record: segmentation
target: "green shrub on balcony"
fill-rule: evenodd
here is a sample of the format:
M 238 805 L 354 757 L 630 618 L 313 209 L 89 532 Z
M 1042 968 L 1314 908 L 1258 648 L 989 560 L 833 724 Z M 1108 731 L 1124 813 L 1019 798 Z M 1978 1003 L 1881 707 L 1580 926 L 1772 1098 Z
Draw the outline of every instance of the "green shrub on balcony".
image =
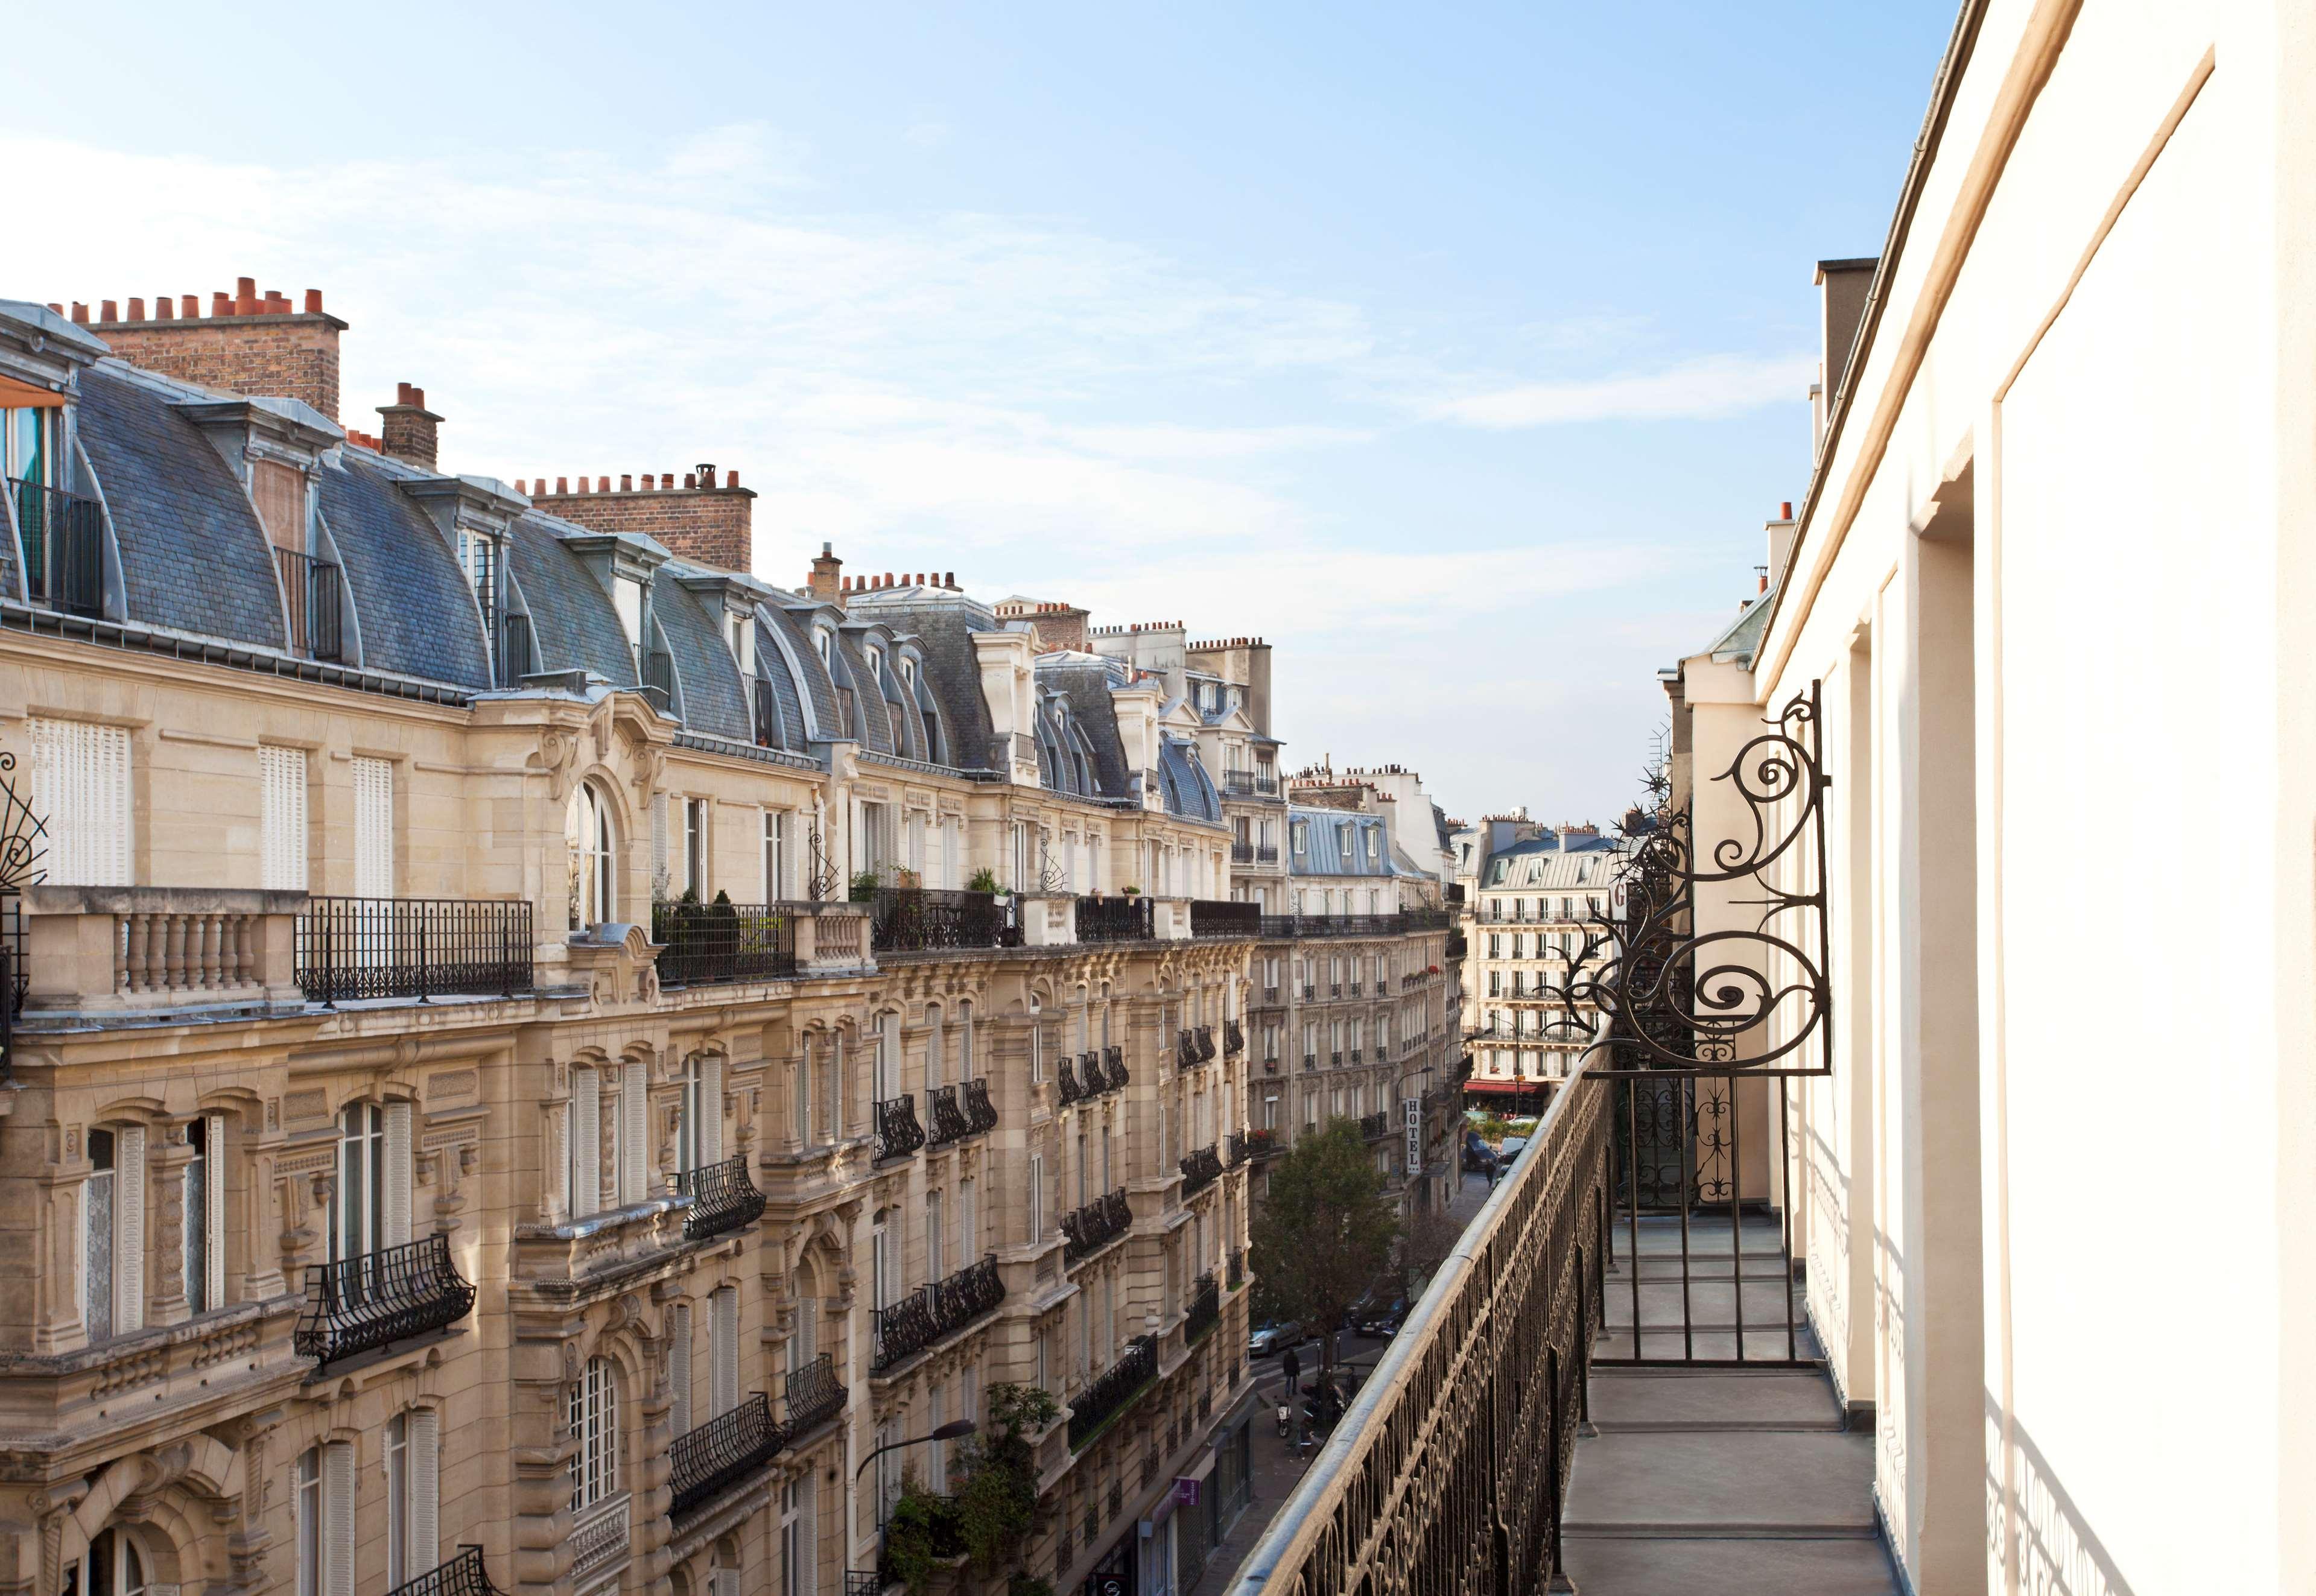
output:
M 1040 1433 L 1058 1419 L 1061 1405 L 1049 1392 L 1034 1386 L 1002 1383 L 988 1392 L 989 1422 L 978 1436 L 960 1445 L 958 1465 L 964 1478 L 956 1485 L 955 1495 L 965 1549 L 976 1571 L 987 1575 L 1010 1567 L 1018 1574 L 1020 1552 L 1038 1519 L 1038 1475 L 1029 1434 Z

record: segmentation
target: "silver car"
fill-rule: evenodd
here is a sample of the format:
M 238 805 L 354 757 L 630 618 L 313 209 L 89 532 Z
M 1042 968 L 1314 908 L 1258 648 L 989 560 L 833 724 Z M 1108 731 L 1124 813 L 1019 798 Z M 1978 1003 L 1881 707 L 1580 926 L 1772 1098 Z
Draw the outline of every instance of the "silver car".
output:
M 1283 1350 L 1296 1343 L 1301 1339 L 1299 1324 L 1294 1322 L 1271 1322 L 1259 1326 L 1251 1332 L 1249 1339 L 1249 1357 L 1255 1357 Z

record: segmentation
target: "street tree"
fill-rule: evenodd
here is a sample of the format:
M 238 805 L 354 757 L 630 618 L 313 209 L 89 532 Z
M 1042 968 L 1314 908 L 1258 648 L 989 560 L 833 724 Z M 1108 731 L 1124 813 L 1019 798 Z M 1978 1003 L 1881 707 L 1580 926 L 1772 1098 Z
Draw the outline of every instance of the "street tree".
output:
M 1383 1193 L 1384 1181 L 1356 1120 L 1337 1119 L 1320 1136 L 1305 1137 L 1270 1169 L 1267 1195 L 1252 1227 L 1251 1264 L 1267 1301 L 1278 1315 L 1296 1319 L 1321 1334 L 1322 1375 L 1332 1374 L 1334 1332 L 1349 1310 L 1389 1265 L 1399 1226 L 1396 1213 Z

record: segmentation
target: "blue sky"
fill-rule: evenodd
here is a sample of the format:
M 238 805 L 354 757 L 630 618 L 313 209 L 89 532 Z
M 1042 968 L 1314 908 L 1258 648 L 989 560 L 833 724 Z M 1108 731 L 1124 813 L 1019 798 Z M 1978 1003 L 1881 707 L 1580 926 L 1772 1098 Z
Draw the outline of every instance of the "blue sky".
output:
M 344 414 L 355 426 L 407 379 L 445 416 L 444 464 L 505 477 L 673 470 L 711 459 L 755 486 L 759 573 L 793 584 L 824 538 L 859 572 L 945 569 L 985 598 L 1019 591 L 1088 605 L 1099 622 L 1165 619 L 1272 640 L 1287 758 L 1415 765 L 1454 813 L 1526 805 L 1545 820 L 1620 811 L 1661 711 L 1653 669 L 1704 640 L 1750 589 L 1766 515 L 1804 487 L 1817 259 L 1878 250 L 1952 16 L 1947 4 L 1320 7 L 405 5 L 213 23 L 177 7 L 38 8 L 11 22 L 13 58 L 85 66 L 13 76 L 0 125 L 9 170 L 53 174 L 48 219 L 0 249 L 0 297 L 64 300 L 317 286 L 347 321 Z

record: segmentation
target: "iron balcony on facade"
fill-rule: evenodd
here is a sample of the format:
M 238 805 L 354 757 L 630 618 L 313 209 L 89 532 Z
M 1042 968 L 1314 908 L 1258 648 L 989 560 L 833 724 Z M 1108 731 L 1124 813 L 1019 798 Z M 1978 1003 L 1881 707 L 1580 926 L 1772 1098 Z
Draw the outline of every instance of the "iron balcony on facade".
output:
M 1224 1172 L 1216 1147 L 1211 1145 L 1193 1151 L 1180 1159 L 1179 1166 L 1183 1178 L 1180 1195 L 1186 1200 L 1212 1185 Z
M 533 646 L 531 622 L 529 614 L 508 610 L 500 616 L 494 662 L 495 684 L 503 690 L 514 690 L 522 686 L 522 678 L 533 670 Z
M 1060 1223 L 1064 1237 L 1064 1262 L 1071 1267 L 1094 1255 L 1131 1229 L 1132 1216 L 1124 1188 L 1116 1189 L 1062 1216 Z
M 788 1431 L 773 1419 L 768 1396 L 753 1392 L 735 1407 L 675 1438 L 670 1447 L 670 1517 L 681 1520 L 760 1471 L 787 1446 Z
M 1221 1165 L 1225 1170 L 1236 1167 L 1244 1161 L 1247 1155 L 1247 1138 L 1243 1133 L 1232 1132 L 1225 1136 L 1221 1145 Z
M 966 1112 L 959 1105 L 957 1087 L 944 1085 L 928 1088 L 928 1146 L 943 1146 L 974 1133 L 974 1128 Z
M 962 1099 L 970 1134 L 978 1134 L 995 1128 L 999 1122 L 999 1116 L 989 1095 L 986 1078 L 974 1078 L 962 1083 Z
M 872 1102 L 872 1114 L 875 1131 L 874 1161 L 879 1163 L 909 1155 L 925 1146 L 925 1134 L 917 1119 L 913 1093 L 903 1093 L 895 1098 Z
M 1383 1138 L 1390 1133 L 1390 1121 L 1388 1112 L 1378 1111 L 1362 1116 L 1359 1122 L 1361 1133 L 1365 1139 L 1371 1142 Z
M 1316 1069 L 1318 1061 L 1316 1054 L 1306 1052 L 1303 1057 L 1303 1066 L 1306 1071 Z
M 1236 1021 L 1226 1021 L 1224 1029 L 1224 1040 L 1225 1051 L 1229 1054 L 1243 1053 L 1244 1048 L 1244 1031 Z
M 288 548 L 276 548 L 273 552 L 288 622 L 290 652 L 319 661 L 333 662 L 343 658 L 343 604 L 340 566 Z
M 1154 939 L 1154 905 L 1150 898 L 1138 895 L 1110 897 L 1090 896 L 1077 898 L 1075 922 L 1077 941 L 1085 943 L 1148 941 Z
M 674 664 L 670 653 L 655 649 L 646 655 L 641 687 L 646 697 L 658 709 L 673 714 L 676 680 Z
M 448 994 L 516 996 L 534 990 L 532 905 L 527 900 L 475 900 L 311 896 L 295 922 L 297 981 L 307 1000 L 329 1005 L 358 1000 L 427 998 Z M 132 963 L 139 950 L 129 950 Z
M 1263 987 L 1262 1006 L 1270 1007 L 1280 1006 L 1282 1002 L 1281 988 L 1276 985 Z
M 872 950 L 877 952 L 1020 947 L 1023 942 L 1019 898 L 980 892 L 901 887 L 877 887 L 870 898 Z
M 1195 1041 L 1198 1062 L 1211 1062 L 1216 1056 L 1216 1048 L 1212 1026 L 1201 1025 L 1196 1028 Z
M 1189 1028 L 1182 1028 L 1178 1032 L 1177 1053 L 1177 1063 L 1179 1068 L 1190 1068 L 1199 1062 L 1194 1031 Z
M 834 1374 L 832 1354 L 824 1352 L 787 1376 L 784 1387 L 785 1438 L 791 1443 L 842 1413 L 845 1406 L 849 1393 Z
M 1158 1364 L 1156 1338 L 1147 1335 L 1133 1339 L 1124 1354 L 1071 1400 L 1070 1444 L 1073 1449 L 1080 1448 L 1155 1380 Z
M 1261 933 L 1260 905 L 1248 901 L 1193 899 L 1190 905 L 1191 932 L 1194 939 L 1254 938 Z
M 1363 1058 L 1363 1048 L 1354 1047 L 1349 1050 L 1349 1062 L 1354 1065 L 1359 1065 Z
M 1362 994 L 1363 985 L 1359 980 L 1354 979 L 1349 983 L 1349 994 L 1354 998 Z
M 1112 1046 L 1103 1048 L 1106 1074 L 1110 1090 L 1122 1090 L 1131 1083 L 1122 1047 Z
M 99 619 L 103 613 L 103 512 L 98 501 L 31 481 L 11 477 L 8 482 L 23 555 L 27 594 L 31 603 L 68 614 Z
M 460 1546 L 450 1559 L 391 1590 L 387 1596 L 500 1596 L 497 1589 L 489 1579 L 481 1546 Z
M 1225 1283 L 1228 1289 L 1234 1291 L 1241 1288 L 1244 1280 L 1244 1249 L 1233 1249 L 1227 1255 Z
M 446 1235 L 438 1233 L 414 1242 L 353 1258 L 307 1267 L 307 1306 L 293 1335 L 296 1352 L 327 1364 L 411 1337 L 443 1329 L 466 1317 L 476 1302 L 476 1288 L 457 1272 Z
M 1254 855 L 1254 846 L 1251 842 L 1235 842 L 1232 843 L 1231 855 L 1232 862 L 1235 864 L 1250 864 L 1253 862 Z
M 1256 853 L 1256 862 L 1260 864 L 1274 864 L 1278 862 L 1278 850 L 1275 844 L 1258 844 Z
M 1091 1094 L 1080 1084 L 1072 1056 L 1063 1055 L 1058 1061 L 1056 1079 L 1059 1104 L 1068 1106 Z
M 685 1216 L 685 1234 L 687 1240 L 700 1240 L 751 1225 L 762 1215 L 766 1203 L 765 1195 L 753 1185 L 747 1172 L 744 1154 L 682 1172 L 679 1178 L 679 1188 L 693 1200 Z
M 663 987 L 679 987 L 791 977 L 797 974 L 794 919 L 788 912 L 768 905 L 734 905 L 720 898 L 708 905 L 688 900 L 654 902 L 652 914 L 653 941 L 661 948 L 655 963 Z
M 993 1311 L 1002 1303 L 1005 1293 L 994 1254 L 990 1255 L 871 1315 L 874 1337 L 871 1370 L 880 1374 L 962 1330 Z
M 1184 1327 L 1185 1347 L 1194 1344 L 1214 1330 L 1220 1318 L 1220 1290 L 1215 1275 L 1211 1271 L 1199 1275 L 1194 1283 Z
M 1344 1061 L 1344 1056 L 1341 1050 L 1331 1050 L 1330 1058 L 1330 1067 L 1341 1066 Z
M 1278 1156 L 1282 1150 L 1276 1128 L 1266 1127 L 1253 1129 L 1246 1133 L 1246 1149 L 1248 1156 L 1258 1161 Z

